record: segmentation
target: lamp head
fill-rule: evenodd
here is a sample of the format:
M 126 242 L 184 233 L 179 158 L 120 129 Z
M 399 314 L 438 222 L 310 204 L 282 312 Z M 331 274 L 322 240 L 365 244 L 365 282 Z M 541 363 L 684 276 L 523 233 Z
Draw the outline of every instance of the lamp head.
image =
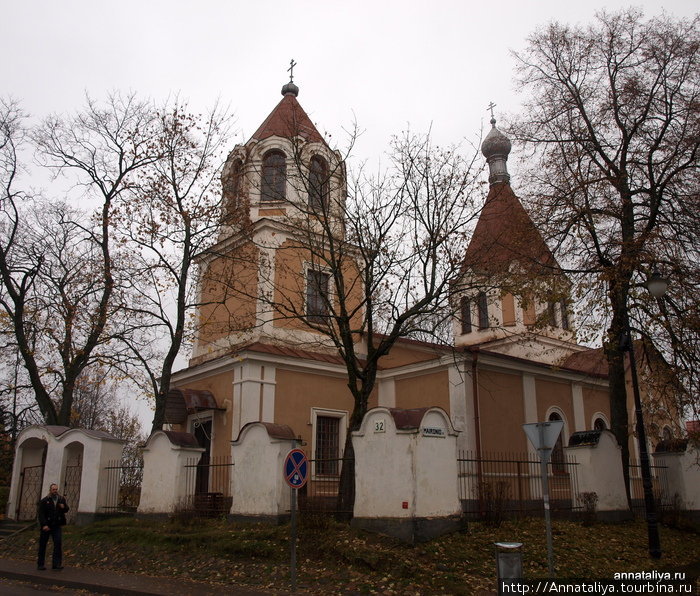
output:
M 653 297 L 658 298 L 662 297 L 666 293 L 668 286 L 668 280 L 660 275 L 657 269 L 654 270 L 651 276 L 648 280 L 646 284 L 647 289 Z

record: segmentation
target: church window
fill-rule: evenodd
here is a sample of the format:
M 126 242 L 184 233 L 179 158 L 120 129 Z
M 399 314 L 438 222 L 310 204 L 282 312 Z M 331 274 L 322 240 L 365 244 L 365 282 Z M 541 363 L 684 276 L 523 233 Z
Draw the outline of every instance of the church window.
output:
M 269 152 L 264 156 L 262 164 L 261 197 L 262 201 L 280 201 L 286 199 L 286 160 L 285 155 L 280 151 L 274 150 Z
M 461 333 L 466 334 L 471 333 L 472 329 L 471 312 L 471 301 L 467 297 L 463 297 L 460 299 L 461 329 Z
M 599 417 L 595 419 L 594 424 L 594 430 L 598 431 L 607 430 L 607 425 L 604 419 L 600 417 Z
M 556 305 L 553 301 L 549 301 L 547 307 L 548 319 L 547 324 L 552 327 L 557 327 L 556 316 Z
M 316 447 L 315 454 L 317 475 L 337 475 L 339 472 L 339 466 L 338 455 L 339 451 L 340 419 L 335 417 L 323 416 L 318 416 L 316 420 Z
M 329 293 L 330 275 L 326 272 L 315 269 L 307 269 L 306 304 L 306 317 L 309 322 L 318 323 L 323 322 L 327 317 L 329 313 L 328 305 Z
M 662 440 L 666 441 L 670 441 L 673 437 L 672 431 L 670 427 L 668 426 L 664 426 L 662 433 Z
M 326 161 L 317 155 L 311 158 L 309 169 L 309 206 L 311 210 L 322 212 L 327 208 L 328 202 L 328 167 Z
M 312 476 L 338 476 L 341 470 L 342 452 L 346 435 L 347 412 L 341 411 L 312 408 L 313 443 L 312 448 L 313 457 L 312 464 Z
M 477 297 L 478 319 L 479 329 L 485 329 L 489 328 L 488 301 L 487 296 L 485 292 L 479 292 Z

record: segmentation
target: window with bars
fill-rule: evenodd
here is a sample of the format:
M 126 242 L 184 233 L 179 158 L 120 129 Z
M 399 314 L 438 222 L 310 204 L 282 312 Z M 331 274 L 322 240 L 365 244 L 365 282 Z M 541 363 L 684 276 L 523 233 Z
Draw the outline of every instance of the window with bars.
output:
M 309 322 L 318 323 L 323 322 L 329 314 L 328 305 L 329 293 L 330 275 L 326 272 L 314 269 L 307 269 L 307 276 L 306 299 L 306 317 Z
M 316 419 L 315 454 L 315 471 L 316 475 L 339 475 L 340 442 L 340 428 L 341 418 L 329 416 L 324 416 L 318 415 Z

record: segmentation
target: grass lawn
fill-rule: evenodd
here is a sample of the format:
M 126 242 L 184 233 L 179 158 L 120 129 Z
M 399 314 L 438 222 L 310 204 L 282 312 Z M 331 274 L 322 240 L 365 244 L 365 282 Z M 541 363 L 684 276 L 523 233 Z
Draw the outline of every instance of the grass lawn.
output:
M 494 541 L 523 541 L 525 574 L 527 578 L 547 577 L 546 539 L 543 519 L 528 519 L 503 523 L 499 529 L 473 522 L 466 531 L 414 546 L 406 545 L 388 538 L 357 531 L 324 519 L 301 518 L 297 551 L 299 592 L 324 594 L 370 593 L 389 594 L 478 594 L 481 590 L 495 591 Z M 65 565 L 103 568 L 175 578 L 182 577 L 222 584 L 235 584 L 274 591 L 289 590 L 289 526 L 233 524 L 222 520 L 163 520 L 115 518 L 82 527 L 68 526 L 64 533 Z M 700 560 L 700 533 L 660 527 L 664 555 L 660 562 L 648 559 L 645 523 L 601 524 L 585 527 L 578 522 L 554 521 L 554 554 L 558 577 L 611 578 L 615 572 L 677 570 Z M 0 556 L 35 560 L 38 532 L 32 530 L 15 537 L 11 543 L 0 542 Z

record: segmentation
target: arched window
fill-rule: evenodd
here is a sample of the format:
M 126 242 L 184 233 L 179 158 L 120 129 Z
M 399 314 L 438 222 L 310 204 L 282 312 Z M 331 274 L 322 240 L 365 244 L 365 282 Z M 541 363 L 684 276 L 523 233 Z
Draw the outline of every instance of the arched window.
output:
M 267 153 L 263 158 L 262 166 L 261 197 L 261 201 L 281 201 L 286 199 L 286 156 L 280 151 L 274 150 Z
M 566 468 L 563 447 L 563 440 L 564 428 L 560 434 L 552 451 L 551 457 L 552 469 L 553 473 L 558 474 L 562 474 L 566 473 Z M 560 414 L 556 412 L 552 412 L 549 416 L 549 421 L 554 421 L 563 420 Z
M 594 424 L 594 430 L 598 431 L 607 430 L 607 425 L 604 419 L 600 417 L 599 417 L 595 419 Z
M 328 167 L 326 162 L 321 156 L 313 156 L 310 161 L 309 170 L 309 207 L 315 211 L 322 211 L 327 207 L 328 201 Z

